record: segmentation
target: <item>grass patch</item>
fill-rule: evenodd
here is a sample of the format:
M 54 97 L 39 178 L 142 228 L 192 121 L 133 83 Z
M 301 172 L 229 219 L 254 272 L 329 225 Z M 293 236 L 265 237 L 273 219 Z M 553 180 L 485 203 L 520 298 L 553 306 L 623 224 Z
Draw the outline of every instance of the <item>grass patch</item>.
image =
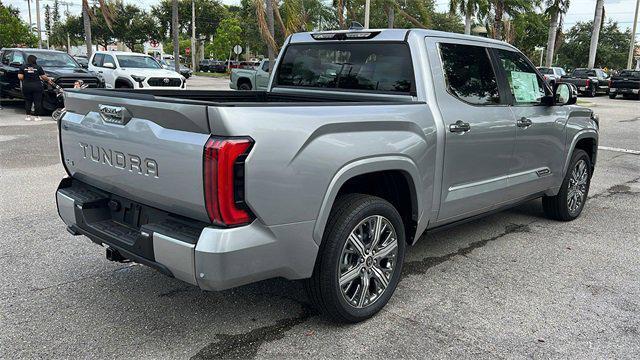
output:
M 220 73 L 202 72 L 194 72 L 194 75 L 199 76 L 207 77 L 220 78 L 228 78 L 230 74 L 226 73 Z

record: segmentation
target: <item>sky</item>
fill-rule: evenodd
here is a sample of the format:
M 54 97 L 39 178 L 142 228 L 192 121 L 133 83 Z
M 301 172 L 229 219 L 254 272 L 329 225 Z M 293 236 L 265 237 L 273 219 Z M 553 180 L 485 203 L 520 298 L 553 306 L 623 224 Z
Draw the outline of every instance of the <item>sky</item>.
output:
M 605 0 L 605 13 L 607 20 L 611 19 L 618 22 L 620 27 L 624 30 L 632 27 L 636 0 Z M 564 22 L 566 30 L 579 21 L 588 21 L 593 19 L 594 14 L 595 0 L 571 0 L 569 9 Z M 12 5 L 20 9 L 22 19 L 28 22 L 28 11 L 27 0 L 1 0 L 5 4 Z M 148 9 L 159 2 L 159 0 L 124 0 L 124 2 L 138 5 Z M 79 14 L 81 11 L 81 0 L 58 0 L 61 2 L 66 2 L 70 3 L 69 10 L 72 14 Z M 435 0 L 438 11 L 448 11 L 448 6 L 449 2 L 446 0 Z M 41 21 L 44 22 L 44 6 L 47 4 L 52 5 L 54 0 L 40 0 L 41 14 Z M 36 0 L 31 0 L 32 21 L 35 23 L 35 4 Z M 221 0 L 226 4 L 239 4 L 241 0 Z M 640 37 L 640 24 L 636 33 L 636 37 Z

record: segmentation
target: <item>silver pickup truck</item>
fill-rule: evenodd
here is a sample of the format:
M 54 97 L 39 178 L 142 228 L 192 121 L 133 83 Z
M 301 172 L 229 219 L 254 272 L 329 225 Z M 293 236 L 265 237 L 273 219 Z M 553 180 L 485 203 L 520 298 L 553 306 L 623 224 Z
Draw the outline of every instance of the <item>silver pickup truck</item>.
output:
M 255 69 L 245 69 L 237 68 L 231 69 L 230 80 L 229 85 L 231 89 L 238 90 L 265 90 L 267 89 L 270 77 L 269 70 L 269 59 L 263 59 Z
M 579 216 L 585 204 L 597 155 L 598 120 L 591 110 L 576 105 L 575 87 L 561 83 L 553 93 L 530 61 L 511 45 L 484 38 L 424 30 L 391 29 L 302 33 L 289 36 L 278 59 L 267 91 L 74 90 L 66 92 L 66 112 L 59 122 L 60 154 L 67 173 L 56 192 L 58 212 L 72 234 L 85 236 L 106 248 L 107 258 L 116 261 L 136 261 L 206 290 L 221 290 L 269 278 L 304 279 L 311 302 L 326 314 L 340 321 L 357 322 L 372 316 L 387 303 L 399 282 L 406 249 L 426 231 L 463 222 L 541 196 L 545 215 L 565 222 Z

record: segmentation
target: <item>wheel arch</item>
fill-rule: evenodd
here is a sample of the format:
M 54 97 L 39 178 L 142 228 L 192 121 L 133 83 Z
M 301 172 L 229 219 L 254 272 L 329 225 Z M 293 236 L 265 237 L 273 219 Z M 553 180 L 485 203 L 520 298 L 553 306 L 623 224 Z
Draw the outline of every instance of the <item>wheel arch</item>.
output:
M 598 134 L 596 130 L 592 129 L 583 129 L 576 134 L 573 138 L 566 158 L 563 170 L 563 179 L 566 174 L 567 170 L 575 149 L 581 149 L 585 151 L 589 155 L 591 162 L 592 168 L 596 163 L 597 158 L 598 138 Z
M 338 196 L 344 193 L 356 192 L 378 196 L 384 198 L 396 206 L 410 203 L 410 212 L 405 208 L 396 208 L 405 222 L 405 230 L 409 244 L 414 244 L 418 225 L 422 218 L 423 208 L 422 191 L 419 191 L 422 187 L 417 166 L 411 159 L 401 156 L 384 156 L 380 157 L 361 159 L 347 164 L 337 171 L 330 183 L 323 199 L 316 222 L 313 233 L 314 240 L 317 244 L 321 243 L 329 215 Z M 382 191 L 381 184 L 389 185 L 387 191 Z
M 250 85 L 252 91 L 254 88 L 254 86 L 250 78 L 242 76 L 238 78 L 236 82 L 237 84 L 237 88 L 240 89 L 238 88 L 242 85 L 240 84 L 245 84 L 245 83 Z
M 117 77 L 114 82 L 114 88 L 117 88 L 117 85 L 120 83 L 124 83 L 130 87 L 130 88 L 134 88 L 133 82 L 130 80 L 124 77 Z

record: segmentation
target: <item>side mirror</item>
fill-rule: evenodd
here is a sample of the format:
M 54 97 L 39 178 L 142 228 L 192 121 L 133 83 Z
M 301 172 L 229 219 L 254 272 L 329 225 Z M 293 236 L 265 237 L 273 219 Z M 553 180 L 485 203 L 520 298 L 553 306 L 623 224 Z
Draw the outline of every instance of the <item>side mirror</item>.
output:
M 577 89 L 575 85 L 567 83 L 560 83 L 555 86 L 554 93 L 554 101 L 556 105 L 574 105 L 577 101 Z
M 107 62 L 105 63 L 103 63 L 103 67 L 113 69 L 115 69 L 115 65 L 113 63 Z

